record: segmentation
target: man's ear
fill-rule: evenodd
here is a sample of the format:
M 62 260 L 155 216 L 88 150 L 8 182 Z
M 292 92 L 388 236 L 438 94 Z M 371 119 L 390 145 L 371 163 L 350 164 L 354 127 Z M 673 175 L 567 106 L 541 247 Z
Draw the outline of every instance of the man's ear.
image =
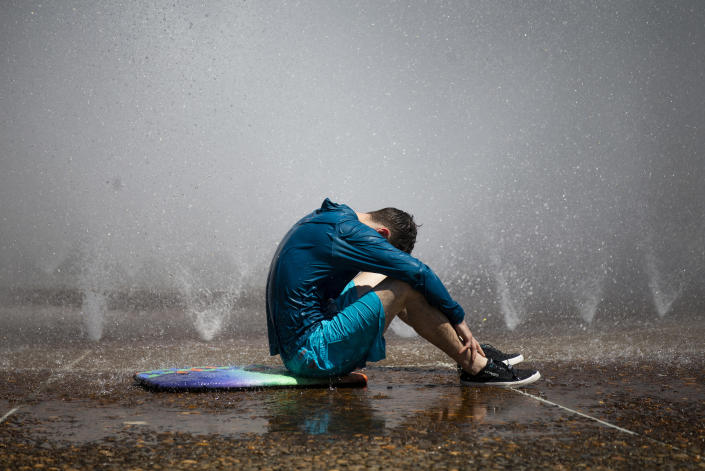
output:
M 376 229 L 377 232 L 388 240 L 389 240 L 391 234 L 390 233 L 389 229 L 388 229 L 385 227 L 380 227 Z

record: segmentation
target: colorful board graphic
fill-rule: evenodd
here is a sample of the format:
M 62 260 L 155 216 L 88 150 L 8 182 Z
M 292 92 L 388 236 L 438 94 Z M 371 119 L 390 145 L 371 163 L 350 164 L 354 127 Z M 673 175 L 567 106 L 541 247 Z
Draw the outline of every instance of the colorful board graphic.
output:
M 294 376 L 283 368 L 271 368 L 259 366 L 204 366 L 187 368 L 169 368 L 135 373 L 134 377 L 137 382 L 150 389 L 179 391 L 190 390 L 220 390 L 225 389 L 234 390 L 272 388 L 305 388 L 328 387 L 364 387 L 367 383 L 367 378 L 363 373 L 354 372 L 344 377 L 320 378 L 311 378 Z

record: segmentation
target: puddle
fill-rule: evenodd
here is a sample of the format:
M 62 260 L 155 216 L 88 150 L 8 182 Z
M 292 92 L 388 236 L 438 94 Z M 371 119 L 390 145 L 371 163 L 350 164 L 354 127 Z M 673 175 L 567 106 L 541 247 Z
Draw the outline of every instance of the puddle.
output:
M 8 422 L 8 426 L 21 427 L 31 425 L 34 435 L 50 441 L 90 442 L 107 438 L 125 431 L 182 432 L 197 435 L 218 435 L 227 437 L 282 432 L 297 432 L 312 435 L 353 436 L 360 434 L 385 435 L 395 430 L 412 429 L 432 430 L 439 423 L 461 429 L 513 424 L 530 424 L 557 417 L 559 412 L 511 391 L 497 388 L 465 388 L 458 385 L 456 376 L 445 371 L 368 369 L 369 387 L 361 389 L 289 389 L 254 391 L 206 393 L 151 393 L 136 389 L 135 394 L 148 399 L 126 405 L 116 401 L 79 399 L 73 400 L 48 400 L 22 406 Z
M 249 412 L 205 413 L 192 409 L 180 409 L 156 408 L 152 405 L 128 408 L 110 405 L 98 405 L 94 402 L 85 400 L 68 401 L 56 401 L 52 400 L 33 405 L 23 406 L 14 416 L 10 422 L 14 425 L 31 425 L 34 435 L 50 441 L 82 443 L 101 440 L 127 430 L 139 428 L 156 432 L 181 432 L 197 434 L 215 434 L 229 436 L 235 436 L 247 433 L 260 433 L 267 428 L 267 420 Z

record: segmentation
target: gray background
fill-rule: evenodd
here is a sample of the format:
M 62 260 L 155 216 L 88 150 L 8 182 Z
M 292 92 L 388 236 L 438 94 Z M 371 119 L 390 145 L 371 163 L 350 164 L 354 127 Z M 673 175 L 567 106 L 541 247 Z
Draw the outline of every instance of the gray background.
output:
M 654 318 L 673 312 L 701 311 L 705 257 L 705 155 L 705 3 L 698 1 L 589 2 L 572 0 L 564 2 L 76 2 L 3 1 L 0 5 L 0 288 L 7 290 L 67 289 L 83 293 L 83 302 L 105 309 L 99 298 L 118 291 L 250 293 L 254 299 L 261 294 L 270 257 L 289 226 L 328 197 L 363 211 L 391 205 L 410 211 L 422 225 L 415 254 L 438 272 L 474 319 L 494 313 L 511 329 L 535 314 L 583 319 L 619 317 L 623 312 Z

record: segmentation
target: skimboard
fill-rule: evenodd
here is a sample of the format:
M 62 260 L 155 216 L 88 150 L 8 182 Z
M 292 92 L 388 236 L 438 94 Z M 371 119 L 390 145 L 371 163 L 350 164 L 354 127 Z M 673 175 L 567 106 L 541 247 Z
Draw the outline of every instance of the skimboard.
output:
M 144 387 L 155 390 L 178 391 L 235 390 L 246 390 L 270 388 L 310 388 L 333 387 L 364 387 L 367 383 L 367 377 L 362 373 L 354 372 L 342 377 L 316 378 L 295 376 L 283 368 L 274 368 L 259 366 L 201 366 L 203 367 L 171 368 L 139 372 L 134 375 L 135 380 Z

